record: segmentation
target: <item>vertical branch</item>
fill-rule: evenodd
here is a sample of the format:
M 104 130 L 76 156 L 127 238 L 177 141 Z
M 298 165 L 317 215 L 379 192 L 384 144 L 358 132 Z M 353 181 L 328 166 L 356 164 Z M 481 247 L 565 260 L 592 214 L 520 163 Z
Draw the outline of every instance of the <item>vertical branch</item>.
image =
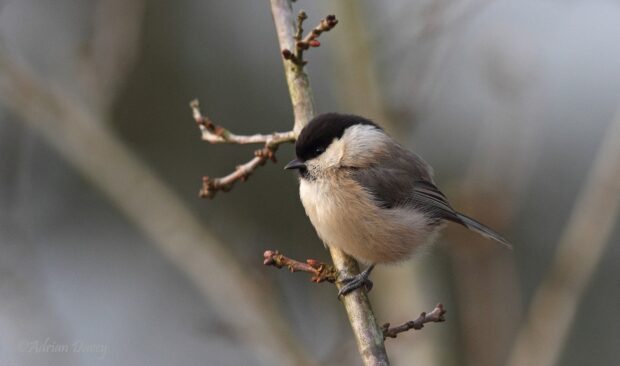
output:
M 292 63 L 283 60 L 287 82 L 294 113 L 295 121 L 293 130 L 297 136 L 304 126 L 314 117 L 315 112 L 314 107 L 314 102 L 307 74 L 299 67 Z M 290 0 L 271 0 L 271 7 L 276 28 L 279 45 L 282 50 L 292 50 L 296 49 L 296 29 L 295 22 L 296 18 L 292 10 L 292 6 Z
M 359 353 L 365 365 L 390 365 L 385 347 L 383 331 L 378 325 L 366 292 L 359 290 L 354 291 L 343 297 L 343 303 L 346 309 L 349 320 L 356 339 Z M 359 267 L 356 261 L 341 250 L 334 248 L 330 248 L 330 253 L 335 266 L 344 277 L 351 277 L 359 273 Z M 342 286 L 337 283 L 338 289 Z
M 345 296 L 343 300 L 356 340 L 361 357 L 365 365 L 390 365 L 383 341 L 383 333 L 376 320 L 366 293 L 362 291 L 355 291 Z M 303 65 L 295 65 L 287 60 L 283 60 L 288 85 L 295 116 L 294 131 L 298 134 L 314 115 L 314 104 L 307 74 L 303 70 Z M 271 0 L 271 7 L 280 46 L 282 50 L 292 50 L 296 48 L 295 39 L 295 18 L 290 0 Z M 359 273 L 359 268 L 357 262 L 340 250 L 335 248 L 329 248 L 335 266 L 343 276 L 352 276 Z

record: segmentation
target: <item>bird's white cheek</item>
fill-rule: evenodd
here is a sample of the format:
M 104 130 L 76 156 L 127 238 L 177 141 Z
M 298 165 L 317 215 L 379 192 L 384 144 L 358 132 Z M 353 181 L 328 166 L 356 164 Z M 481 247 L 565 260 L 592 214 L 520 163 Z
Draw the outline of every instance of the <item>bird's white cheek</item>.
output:
M 335 167 L 339 166 L 344 154 L 344 146 L 343 142 L 339 140 L 335 140 L 328 148 L 319 158 L 325 168 Z
M 307 162 L 308 170 L 316 177 L 322 176 L 326 174 L 336 168 L 340 167 L 341 163 L 344 153 L 344 146 L 342 142 L 338 140 L 334 140 L 329 146 L 324 153 L 313 159 Z

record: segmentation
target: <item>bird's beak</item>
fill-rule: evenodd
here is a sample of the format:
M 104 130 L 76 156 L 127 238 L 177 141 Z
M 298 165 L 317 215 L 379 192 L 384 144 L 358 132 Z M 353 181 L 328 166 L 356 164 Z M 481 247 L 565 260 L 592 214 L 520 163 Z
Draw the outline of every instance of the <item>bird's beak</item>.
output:
M 306 164 L 303 162 L 297 159 L 294 159 L 285 166 L 284 169 L 290 170 L 291 169 L 306 169 Z

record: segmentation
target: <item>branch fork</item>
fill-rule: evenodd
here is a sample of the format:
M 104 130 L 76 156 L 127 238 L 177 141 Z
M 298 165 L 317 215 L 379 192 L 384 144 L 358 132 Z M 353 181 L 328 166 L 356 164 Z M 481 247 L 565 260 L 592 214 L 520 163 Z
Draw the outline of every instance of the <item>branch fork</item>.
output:
M 299 68 L 301 68 L 308 63 L 303 58 L 303 52 L 311 48 L 319 47 L 322 44 L 316 39 L 324 32 L 330 31 L 339 23 L 335 15 L 329 15 L 321 20 L 319 24 L 303 38 L 303 22 L 307 19 L 307 15 L 303 10 L 298 13 L 297 20 L 297 25 L 296 32 L 294 37 L 295 41 L 295 50 L 283 49 L 282 54 L 283 58 L 290 61 Z
M 250 176 L 259 166 L 263 166 L 269 160 L 277 162 L 275 154 L 280 144 L 287 143 L 295 141 L 295 134 L 293 131 L 281 132 L 275 132 L 271 134 L 238 135 L 221 126 L 216 124 L 201 112 L 198 100 L 196 99 L 190 102 L 190 106 L 194 118 L 201 132 L 202 140 L 215 144 L 225 143 L 230 144 L 264 144 L 263 148 L 254 151 L 254 158 L 244 164 L 238 165 L 232 173 L 220 178 L 203 177 L 201 190 L 198 195 L 203 198 L 213 198 L 218 191 L 229 192 L 237 181 L 245 182 Z
M 275 267 L 279 269 L 286 267 L 291 272 L 305 272 L 311 274 L 311 281 L 317 283 L 325 282 L 336 283 L 340 277 L 340 273 L 334 266 L 317 261 L 313 259 L 308 259 L 304 262 L 299 261 L 288 257 L 275 250 L 266 250 L 263 255 L 264 259 L 264 265 Z M 418 330 L 422 329 L 426 323 L 437 322 L 444 322 L 446 311 L 443 304 L 439 303 L 431 312 L 422 312 L 419 317 L 415 319 L 398 326 L 390 328 L 390 323 L 386 323 L 381 326 L 384 340 L 388 338 L 396 338 L 399 334 L 413 329 Z

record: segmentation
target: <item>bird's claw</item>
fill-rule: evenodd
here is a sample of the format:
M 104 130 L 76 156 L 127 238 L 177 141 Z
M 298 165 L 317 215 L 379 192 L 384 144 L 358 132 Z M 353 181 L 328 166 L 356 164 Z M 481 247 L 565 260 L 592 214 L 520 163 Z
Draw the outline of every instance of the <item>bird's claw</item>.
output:
M 363 272 L 355 276 L 346 278 L 341 280 L 342 286 L 339 291 L 338 297 L 344 296 L 353 291 L 362 287 L 366 287 L 365 288 L 368 293 L 373 287 L 373 282 L 369 278 L 369 272 Z

